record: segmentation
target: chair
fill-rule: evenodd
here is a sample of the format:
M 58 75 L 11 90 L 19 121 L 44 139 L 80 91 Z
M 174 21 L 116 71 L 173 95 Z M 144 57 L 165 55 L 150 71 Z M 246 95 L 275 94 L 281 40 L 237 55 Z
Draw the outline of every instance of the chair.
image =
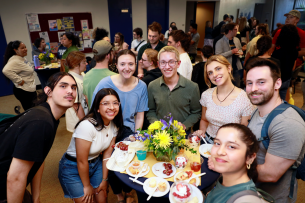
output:
M 304 62 L 303 64 L 299 66 L 293 71 L 291 79 L 291 84 L 293 84 L 293 88 L 294 88 L 293 94 L 295 94 L 295 87 L 297 80 L 298 77 L 303 78 L 305 78 L 305 74 L 304 72 L 300 72 L 304 65 Z

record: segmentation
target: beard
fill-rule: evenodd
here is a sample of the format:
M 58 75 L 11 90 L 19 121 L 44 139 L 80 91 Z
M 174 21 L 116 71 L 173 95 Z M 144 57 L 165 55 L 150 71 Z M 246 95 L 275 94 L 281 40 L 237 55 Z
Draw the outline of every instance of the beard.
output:
M 272 98 L 274 94 L 274 91 L 271 90 L 271 91 L 265 93 L 263 92 L 251 92 L 247 94 L 249 99 L 250 99 L 251 103 L 254 105 L 260 106 L 265 104 L 269 102 Z M 257 95 L 262 95 L 261 97 L 257 98 L 252 98 L 251 96 L 256 94 Z

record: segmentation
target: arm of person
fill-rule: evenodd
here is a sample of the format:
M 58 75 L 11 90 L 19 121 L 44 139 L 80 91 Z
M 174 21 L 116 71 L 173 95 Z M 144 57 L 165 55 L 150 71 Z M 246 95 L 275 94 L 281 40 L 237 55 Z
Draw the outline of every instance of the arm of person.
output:
M 200 118 L 201 112 L 201 105 L 199 101 L 200 99 L 200 94 L 198 85 L 196 83 L 196 85 L 193 92 L 191 93 L 190 104 L 190 113 L 189 115 L 183 123 L 187 129 L 191 128 Z
M 130 50 L 137 56 L 138 55 L 138 51 L 135 51 L 135 48 L 131 48 Z
M 298 53 L 298 57 L 300 57 L 305 56 L 305 48 L 301 48 L 301 49 Z
M 193 45 L 195 42 L 196 41 L 191 40 L 190 44 Z
M 137 77 L 140 79 L 142 79 L 144 76 L 144 72 L 142 66 L 142 64 L 140 63 L 138 63 L 138 73 Z
M 106 161 L 103 161 L 103 179 L 104 179 L 100 184 L 98 188 L 96 189 L 97 193 L 98 193 L 103 190 L 104 194 L 105 192 L 105 197 L 107 197 L 108 189 L 108 181 L 105 181 L 108 179 L 108 175 L 109 171 L 107 167 L 106 166 L 108 160 L 104 160 Z M 113 138 L 112 138 L 111 142 L 107 149 L 103 152 L 103 160 L 111 157 L 112 152 L 113 150 L 112 145 L 116 144 L 115 143 L 116 137 L 115 137 Z
M 27 178 L 30 171 L 34 163 L 33 161 L 27 161 L 15 158 L 13 158 L 8 172 L 7 175 L 7 202 L 22 203 L 23 198 L 27 183 Z
M 249 121 L 251 117 L 252 116 L 242 116 L 241 120 L 241 124 L 247 126 L 248 126 Z
M 244 63 L 246 66 L 246 64 L 248 60 L 251 56 L 249 52 L 248 51 L 245 57 Z
M 232 56 L 233 54 L 238 52 L 238 50 L 236 47 L 235 49 L 224 52 L 223 47 L 221 43 L 223 41 L 219 40 L 216 44 L 215 51 L 215 55 L 221 55 L 227 58 L 228 57 Z
M 128 49 L 129 45 L 125 42 L 123 44 L 123 50 L 126 49 Z
M 43 164 L 42 164 L 37 172 L 31 182 L 31 190 L 33 203 L 40 203 L 40 199 L 39 196 L 40 198 L 41 185 L 41 181 L 44 168 L 44 161 Z
M 78 118 L 80 119 L 78 120 L 80 120 L 85 117 L 84 109 L 83 108 L 81 104 L 79 103 L 75 103 L 73 104 L 73 108 L 74 108 Z
M 249 39 L 249 31 L 246 31 L 246 38 L 248 44 L 250 40 Z
M 156 109 L 156 104 L 154 98 L 153 92 L 153 88 L 150 83 L 150 85 L 148 87 L 148 106 L 149 110 L 146 115 L 149 122 L 150 123 L 152 123 L 158 120 L 157 118 Z
M 205 133 L 209 123 L 207 120 L 205 114 L 206 116 L 206 112 L 207 108 L 203 106 L 202 107 L 202 111 L 200 123 L 199 130 L 195 131 L 194 134 L 198 134 L 197 135 L 205 137 Z
M 136 133 L 137 129 L 141 128 L 142 130 L 144 119 L 144 112 L 137 112 L 135 123 L 135 131 Z
M 5 76 L 10 79 L 13 83 L 18 84 L 22 86 L 24 83 L 23 79 L 18 74 L 22 71 L 22 67 L 25 65 L 18 62 L 12 61 L 6 64 L 2 71 Z
M 257 166 L 258 176 L 258 181 L 263 182 L 272 182 L 274 183 L 278 181 L 288 169 L 292 166 L 295 161 L 295 160 L 288 159 L 276 156 L 269 153 L 267 153 L 265 159 L 265 163 Z
M 77 159 L 77 166 L 80 178 L 84 187 L 84 195 L 82 199 L 82 201 L 87 202 L 92 202 L 94 197 L 94 190 L 91 184 L 90 185 L 89 171 L 89 167 L 88 158 L 90 149 L 92 142 L 79 138 L 75 138 L 76 155 Z

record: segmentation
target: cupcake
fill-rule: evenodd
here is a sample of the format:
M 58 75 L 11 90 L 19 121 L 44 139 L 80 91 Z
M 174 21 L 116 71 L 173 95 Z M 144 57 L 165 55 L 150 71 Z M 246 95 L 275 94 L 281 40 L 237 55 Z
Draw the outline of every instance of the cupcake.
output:
M 164 192 L 167 188 L 167 186 L 165 182 L 160 182 L 158 185 L 158 190 L 162 192 Z

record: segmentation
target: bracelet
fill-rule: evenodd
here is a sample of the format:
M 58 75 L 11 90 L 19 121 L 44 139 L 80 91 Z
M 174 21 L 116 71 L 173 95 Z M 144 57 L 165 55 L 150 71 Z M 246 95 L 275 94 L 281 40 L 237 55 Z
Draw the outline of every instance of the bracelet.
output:
M 108 176 L 105 180 L 103 177 L 102 181 L 108 181 Z

